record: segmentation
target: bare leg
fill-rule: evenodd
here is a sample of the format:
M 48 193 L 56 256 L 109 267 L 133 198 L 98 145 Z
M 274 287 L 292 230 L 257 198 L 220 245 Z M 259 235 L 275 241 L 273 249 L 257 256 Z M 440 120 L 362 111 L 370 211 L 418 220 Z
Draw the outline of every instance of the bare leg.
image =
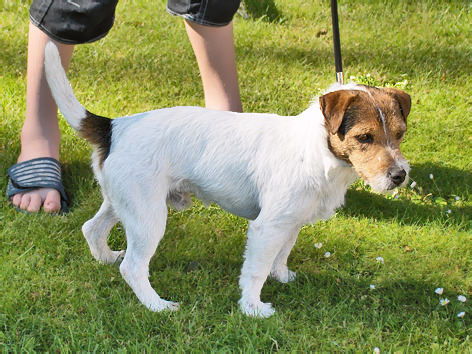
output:
M 26 115 L 21 134 L 21 152 L 17 162 L 21 162 L 40 157 L 52 157 L 59 160 L 60 134 L 57 117 L 57 107 L 51 94 L 43 72 L 44 52 L 45 46 L 50 39 L 47 35 L 30 23 L 29 30 L 27 76 L 27 100 Z M 44 212 L 57 212 L 60 208 L 60 193 L 54 189 L 45 188 L 25 193 L 20 193 L 12 197 L 13 203 L 23 209 L 32 212 L 38 212 L 43 204 Z M 63 66 L 67 71 L 73 52 L 74 46 L 55 42 L 59 49 Z
M 204 90 L 206 107 L 211 109 L 242 112 L 242 108 L 239 90 L 235 54 L 233 34 L 233 26 L 232 21 L 229 25 L 222 27 L 211 27 L 197 24 L 189 21 L 185 21 L 186 30 L 196 56 L 202 79 Z

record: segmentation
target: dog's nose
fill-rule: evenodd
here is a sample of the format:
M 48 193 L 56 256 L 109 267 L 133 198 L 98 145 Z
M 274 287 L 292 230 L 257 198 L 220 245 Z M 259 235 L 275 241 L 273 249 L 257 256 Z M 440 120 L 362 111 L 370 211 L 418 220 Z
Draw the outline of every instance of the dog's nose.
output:
M 389 173 L 390 176 L 389 176 L 393 183 L 397 186 L 401 184 L 405 181 L 406 173 L 405 169 L 399 168 Z

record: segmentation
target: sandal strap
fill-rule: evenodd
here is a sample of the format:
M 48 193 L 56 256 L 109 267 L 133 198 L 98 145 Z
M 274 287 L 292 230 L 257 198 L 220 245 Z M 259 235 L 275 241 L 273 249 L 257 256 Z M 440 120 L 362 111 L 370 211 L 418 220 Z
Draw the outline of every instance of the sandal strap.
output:
M 8 198 L 18 193 L 41 188 L 53 188 L 59 191 L 63 200 L 67 202 L 67 199 L 62 182 L 61 173 L 61 165 L 55 158 L 43 157 L 21 162 L 12 166 L 8 170 L 8 174 L 10 177 L 10 182 L 7 188 L 7 194 Z

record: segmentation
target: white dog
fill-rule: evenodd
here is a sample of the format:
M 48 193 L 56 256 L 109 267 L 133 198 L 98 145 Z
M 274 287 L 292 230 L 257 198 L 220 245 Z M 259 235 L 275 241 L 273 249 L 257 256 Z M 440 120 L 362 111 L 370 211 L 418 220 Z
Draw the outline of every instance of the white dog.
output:
M 161 299 L 151 286 L 148 277 L 149 262 L 164 234 L 167 215 L 167 203 L 178 209 L 191 206 L 190 192 L 206 203 L 216 203 L 228 212 L 250 220 L 244 261 L 239 282 L 242 294 L 239 304 L 244 314 L 266 317 L 275 313 L 270 303 L 261 303 L 260 292 L 268 275 L 284 283 L 294 279 L 296 274 L 288 269 L 287 260 L 302 225 L 331 217 L 336 209 L 342 205 L 347 187 L 360 176 L 376 191 L 384 192 L 405 184 L 409 167 L 399 150 L 411 104 L 410 97 L 399 89 L 380 89 L 352 84 L 334 85 L 299 116 L 289 117 L 267 114 L 225 112 L 195 107 L 179 107 L 157 110 L 111 120 L 89 113 L 77 100 L 68 82 L 56 46 L 50 42 L 46 47 L 45 63 L 47 79 L 59 109 L 73 128 L 93 145 L 93 169 L 102 190 L 104 201 L 96 216 L 84 224 L 82 229 L 94 257 L 101 262 L 112 263 L 124 256 L 119 271 L 144 305 L 154 311 L 178 309 L 178 304 Z M 112 251 L 107 244 L 108 232 L 119 220 L 124 224 L 127 237 L 127 251 Z

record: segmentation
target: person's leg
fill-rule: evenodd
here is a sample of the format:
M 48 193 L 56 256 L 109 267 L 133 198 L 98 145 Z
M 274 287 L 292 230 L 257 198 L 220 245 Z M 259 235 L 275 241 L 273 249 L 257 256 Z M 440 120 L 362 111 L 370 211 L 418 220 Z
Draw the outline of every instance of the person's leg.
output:
M 30 23 L 29 29 L 27 75 L 26 115 L 21 134 L 21 152 L 17 162 L 27 161 L 39 157 L 52 157 L 59 160 L 60 133 L 57 117 L 57 107 L 49 89 L 44 73 L 44 50 L 46 45 L 51 39 L 42 31 Z M 43 204 L 44 212 L 59 212 L 61 205 L 59 192 L 55 189 L 43 188 L 29 192 L 16 194 L 12 199 L 13 204 L 25 210 L 32 212 L 38 212 Z M 63 67 L 67 71 L 72 55 L 74 46 L 55 42 L 60 52 Z
M 205 103 L 207 108 L 230 111 L 242 112 L 242 106 L 239 91 L 235 52 L 233 34 L 233 26 L 232 22 L 228 25 L 221 27 L 213 27 L 201 25 L 185 20 L 186 30 L 196 56 L 202 79 L 205 97 Z

